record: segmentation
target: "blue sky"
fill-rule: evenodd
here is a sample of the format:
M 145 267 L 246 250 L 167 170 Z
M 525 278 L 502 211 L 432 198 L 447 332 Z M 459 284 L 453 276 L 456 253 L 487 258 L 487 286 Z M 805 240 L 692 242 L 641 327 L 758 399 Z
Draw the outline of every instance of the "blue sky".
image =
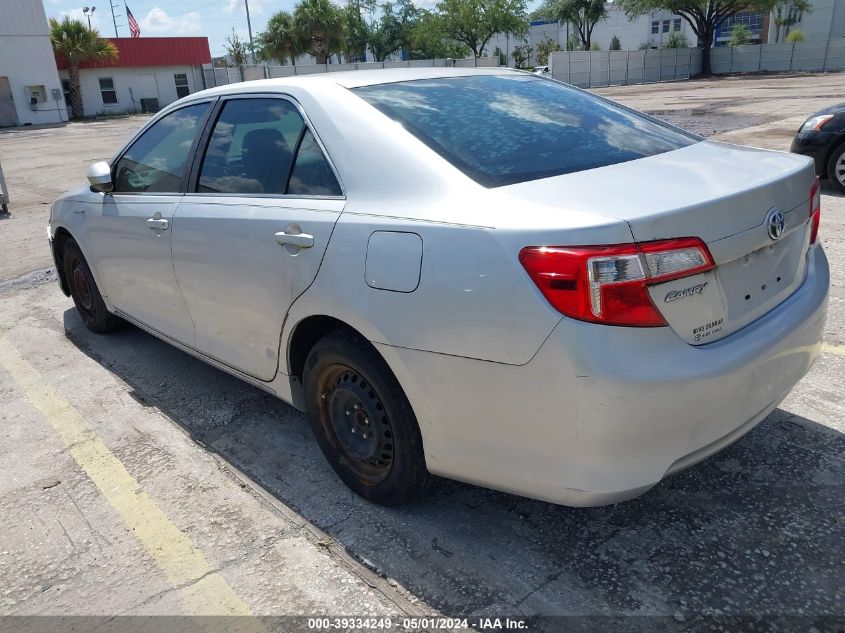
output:
M 247 23 L 243 0 L 126 0 L 129 7 L 141 27 L 141 36 L 208 36 L 212 55 L 217 56 L 225 54 L 225 37 L 231 34 L 233 28 L 242 38 L 247 39 Z M 103 36 L 114 37 L 114 29 L 108 0 L 43 0 L 48 17 L 60 18 L 66 15 L 85 21 L 82 6 L 96 6 L 91 23 Z M 278 10 L 292 10 L 296 0 L 249 0 L 253 35 L 263 30 L 269 17 Z M 114 12 L 119 14 L 118 23 L 119 36 L 128 38 L 129 32 L 125 16 L 123 0 L 112 0 L 117 6 Z M 432 7 L 437 0 L 417 0 L 417 6 Z

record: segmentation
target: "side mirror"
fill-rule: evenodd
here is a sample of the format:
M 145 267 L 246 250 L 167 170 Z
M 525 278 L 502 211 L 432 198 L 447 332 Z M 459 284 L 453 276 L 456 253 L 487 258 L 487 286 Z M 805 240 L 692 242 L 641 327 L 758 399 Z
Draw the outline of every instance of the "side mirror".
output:
M 92 191 L 107 193 L 111 192 L 113 188 L 110 165 L 106 162 L 102 161 L 93 164 L 89 167 L 86 174 Z

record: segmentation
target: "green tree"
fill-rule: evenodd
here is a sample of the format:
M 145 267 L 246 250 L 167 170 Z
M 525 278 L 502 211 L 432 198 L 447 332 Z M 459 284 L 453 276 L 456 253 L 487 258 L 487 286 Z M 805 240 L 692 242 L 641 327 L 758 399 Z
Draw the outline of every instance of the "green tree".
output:
M 621 43 L 617 35 L 613 35 L 609 46 L 609 50 L 614 51 L 621 50 Z
M 805 37 L 802 31 L 796 29 L 789 32 L 785 39 L 785 43 L 793 43 L 805 41 Z
M 580 40 L 584 50 L 590 50 L 592 33 L 597 23 L 607 18 L 607 4 L 605 0 L 548 0 L 536 11 L 548 19 L 556 20 L 562 23 L 569 23 L 573 25 Z
M 560 50 L 558 42 L 546 36 L 542 41 L 537 44 L 537 64 L 543 66 L 547 65 L 550 54 Z
M 68 70 L 70 85 L 70 95 L 71 117 L 80 118 L 84 116 L 84 107 L 80 85 L 80 66 L 83 62 L 111 59 L 115 59 L 119 56 L 117 49 L 109 40 L 101 38 L 97 30 L 88 28 L 83 22 L 65 17 L 61 22 L 52 17 L 49 22 L 51 43 L 54 51 L 68 61 Z
M 444 30 L 442 17 L 433 11 L 421 10 L 410 35 L 411 39 L 410 54 L 411 59 L 429 59 L 464 58 L 468 52 L 468 48 L 463 43 L 457 42 L 446 35 Z
M 308 44 L 307 48 L 314 56 L 318 65 L 327 63 L 329 56 L 342 50 L 343 46 L 343 26 L 344 20 L 339 8 L 329 0 L 300 0 L 295 6 L 293 13 L 294 30 L 304 39 L 307 37 Z
M 731 46 L 741 46 L 750 43 L 753 35 L 747 25 L 740 23 L 735 23 L 732 29 L 729 44 Z
M 789 34 L 790 27 L 800 20 L 804 12 L 812 12 L 813 6 L 809 0 L 777 0 L 773 11 L 774 15 L 774 23 L 776 28 L 775 35 L 775 43 L 780 42 L 782 31 L 785 37 Z
M 663 44 L 663 48 L 671 49 L 676 48 L 689 48 L 689 43 L 685 34 L 680 31 L 672 31 Z
M 716 29 L 725 19 L 745 10 L 768 13 L 773 9 L 778 0 L 615 0 L 614 4 L 632 17 L 657 10 L 667 10 L 684 19 L 691 27 L 698 39 L 698 45 L 702 50 L 702 74 L 710 75 L 710 54 Z
M 241 40 L 233 28 L 232 35 L 225 38 L 226 43 L 225 47 L 229 56 L 231 57 L 233 63 L 238 69 L 240 81 L 244 81 L 244 67 L 247 62 L 247 44 Z
M 444 34 L 451 39 L 466 45 L 477 59 L 481 56 L 487 43 L 497 33 L 515 36 L 521 38 L 527 33 L 528 25 L 525 0 L 442 0 L 436 6 L 442 20 Z
M 514 60 L 514 64 L 516 68 L 527 68 L 533 49 L 527 45 L 520 45 L 515 47 L 511 54 Z
M 376 61 L 383 61 L 392 54 L 401 49 L 409 49 L 411 45 L 411 34 L 420 13 L 411 0 L 395 0 L 386 2 L 378 8 L 377 16 L 368 27 L 368 42 Z
M 289 59 L 292 65 L 296 65 L 296 56 L 302 52 L 302 39 L 301 34 L 297 33 L 294 27 L 293 16 L 285 11 L 279 11 L 269 18 L 265 32 L 257 34 L 257 56 L 264 61 L 277 61 L 284 65 Z

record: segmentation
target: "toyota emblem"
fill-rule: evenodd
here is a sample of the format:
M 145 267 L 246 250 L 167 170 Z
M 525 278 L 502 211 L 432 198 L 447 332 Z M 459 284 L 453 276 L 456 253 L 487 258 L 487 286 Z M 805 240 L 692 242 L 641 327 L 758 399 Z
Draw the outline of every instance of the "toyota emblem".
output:
M 765 223 L 769 237 L 774 241 L 779 240 L 783 235 L 785 228 L 785 217 L 781 210 L 776 207 L 771 208 L 766 215 Z

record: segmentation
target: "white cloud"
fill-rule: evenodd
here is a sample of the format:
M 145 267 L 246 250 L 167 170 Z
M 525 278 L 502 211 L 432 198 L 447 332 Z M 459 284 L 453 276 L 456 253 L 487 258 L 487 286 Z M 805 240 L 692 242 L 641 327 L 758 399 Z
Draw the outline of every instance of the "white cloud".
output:
M 200 32 L 201 28 L 201 16 L 197 11 L 193 11 L 175 16 L 170 16 L 166 11 L 155 5 L 139 22 L 143 37 L 143 35 L 152 33 L 157 34 L 183 35 Z
M 263 13 L 266 5 L 269 4 L 269 0 L 249 0 L 250 15 L 260 14 Z M 240 12 L 245 12 L 244 4 L 244 0 L 227 0 L 227 4 L 223 11 L 229 13 Z
M 60 19 L 67 17 L 71 18 L 71 19 L 80 21 L 84 24 L 87 24 L 87 18 L 83 12 L 82 8 L 75 8 L 77 9 L 65 10 L 60 11 Z M 99 13 L 95 11 L 92 16 L 91 21 L 91 27 L 99 30 L 101 26 Z

